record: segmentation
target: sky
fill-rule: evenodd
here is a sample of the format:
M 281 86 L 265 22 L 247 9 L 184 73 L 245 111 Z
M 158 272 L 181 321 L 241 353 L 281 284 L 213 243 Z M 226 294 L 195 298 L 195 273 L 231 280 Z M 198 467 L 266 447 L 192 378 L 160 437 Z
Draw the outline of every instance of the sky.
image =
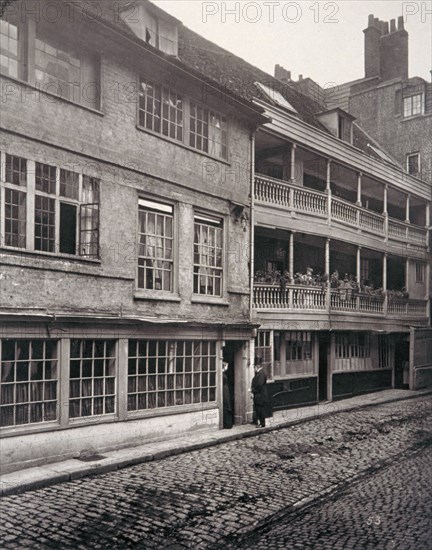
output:
M 272 75 L 276 64 L 280 64 L 292 72 L 292 79 L 297 80 L 299 75 L 312 78 L 322 86 L 327 87 L 364 77 L 364 35 L 362 31 L 366 28 L 369 13 L 386 22 L 404 15 L 405 27 L 409 34 L 409 76 L 419 76 L 431 82 L 432 56 L 432 1 L 364 0 L 311 1 L 307 0 L 290 1 L 286 0 L 235 1 L 212 0 L 151 0 L 157 5 L 183 22 L 187 27 Z

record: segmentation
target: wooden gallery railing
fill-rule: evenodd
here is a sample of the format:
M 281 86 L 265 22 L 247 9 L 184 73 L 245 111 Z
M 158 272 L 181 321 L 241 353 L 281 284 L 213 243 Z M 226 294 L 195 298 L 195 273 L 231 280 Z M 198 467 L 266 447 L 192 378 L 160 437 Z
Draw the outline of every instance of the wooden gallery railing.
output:
M 348 226 L 359 228 L 364 231 L 424 248 L 428 247 L 428 234 L 427 229 L 390 218 L 386 225 L 386 216 L 374 212 L 334 196 L 330 199 L 327 193 L 313 190 L 261 175 L 255 175 L 255 200 L 259 203 L 289 208 L 295 211 L 325 218 L 329 217 L 333 220 Z M 330 217 L 329 214 L 329 203 L 330 205 Z
M 287 285 L 284 289 L 277 285 L 261 283 L 254 283 L 253 308 L 263 310 L 275 310 L 280 309 L 294 311 L 348 313 L 358 313 L 375 316 L 394 317 L 427 318 L 427 301 L 403 299 L 396 299 L 385 296 L 363 294 L 347 290 L 330 290 L 326 287 L 318 286 Z

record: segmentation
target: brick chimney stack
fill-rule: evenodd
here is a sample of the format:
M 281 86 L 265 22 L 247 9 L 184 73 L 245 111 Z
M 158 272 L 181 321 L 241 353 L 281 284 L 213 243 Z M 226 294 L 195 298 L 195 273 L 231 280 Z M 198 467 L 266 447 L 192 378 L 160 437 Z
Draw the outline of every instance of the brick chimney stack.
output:
M 275 71 L 274 73 L 275 77 L 283 82 L 290 82 L 291 80 L 291 71 L 286 70 L 282 65 L 276 64 L 275 67 Z
M 368 27 L 364 30 L 365 38 L 365 78 L 378 77 L 384 80 L 399 78 L 408 79 L 408 32 L 404 29 L 403 16 L 399 17 L 397 27 L 394 19 L 389 22 L 380 21 L 371 14 L 368 19 Z

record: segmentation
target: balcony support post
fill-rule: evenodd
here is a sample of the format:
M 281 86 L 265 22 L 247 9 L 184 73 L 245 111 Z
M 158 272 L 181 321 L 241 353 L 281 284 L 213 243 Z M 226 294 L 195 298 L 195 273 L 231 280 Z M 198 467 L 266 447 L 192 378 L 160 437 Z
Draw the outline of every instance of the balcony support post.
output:
M 331 301 L 331 293 L 330 270 L 330 247 L 331 239 L 327 237 L 325 244 L 325 272 L 328 276 L 327 286 L 326 291 L 326 308 L 330 313 Z
M 384 305 L 383 303 L 384 309 L 384 316 L 387 316 L 388 309 L 388 305 L 387 286 L 387 255 L 386 252 L 383 256 L 383 283 L 384 301 Z
M 362 205 L 362 198 L 361 200 L 362 194 L 362 172 L 359 172 L 357 175 L 357 200 L 356 205 L 361 207 Z
M 429 229 L 430 225 L 430 203 L 427 203 L 425 207 L 425 226 L 427 230 Z
M 406 196 L 406 217 L 405 221 L 406 223 L 410 223 L 410 196 L 408 193 Z
M 410 271 L 410 264 L 408 256 L 406 259 L 405 268 L 405 285 L 404 285 L 407 291 L 408 291 L 409 286 L 410 282 L 409 279 L 410 279 L 409 275 Z
M 332 208 L 331 183 L 331 165 L 332 161 L 329 159 L 327 159 L 327 165 L 326 182 L 327 202 L 328 225 L 331 225 Z
M 360 285 L 361 271 L 361 246 L 359 246 L 357 247 L 356 256 L 356 280 L 358 285 Z
M 290 278 L 291 276 L 290 284 L 294 284 L 294 240 L 295 232 L 291 230 L 289 237 L 289 268 Z
M 297 145 L 293 142 L 291 149 L 290 170 L 290 181 L 292 184 L 296 183 L 296 151 Z
M 388 236 L 389 238 L 388 231 L 389 231 L 388 226 L 388 212 L 387 208 L 388 194 L 388 186 L 389 185 L 385 184 L 384 189 L 383 207 L 384 225 L 384 241 L 388 243 Z

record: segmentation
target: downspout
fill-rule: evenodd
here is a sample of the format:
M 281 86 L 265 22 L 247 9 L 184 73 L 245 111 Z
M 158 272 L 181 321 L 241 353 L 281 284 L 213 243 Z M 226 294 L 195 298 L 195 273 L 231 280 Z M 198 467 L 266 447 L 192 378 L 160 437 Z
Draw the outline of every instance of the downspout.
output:
M 251 134 L 250 161 L 250 254 L 249 258 L 250 280 L 250 319 L 252 319 L 253 307 L 254 277 L 254 220 L 255 216 L 254 207 L 254 189 L 255 167 L 255 140 L 256 128 Z

